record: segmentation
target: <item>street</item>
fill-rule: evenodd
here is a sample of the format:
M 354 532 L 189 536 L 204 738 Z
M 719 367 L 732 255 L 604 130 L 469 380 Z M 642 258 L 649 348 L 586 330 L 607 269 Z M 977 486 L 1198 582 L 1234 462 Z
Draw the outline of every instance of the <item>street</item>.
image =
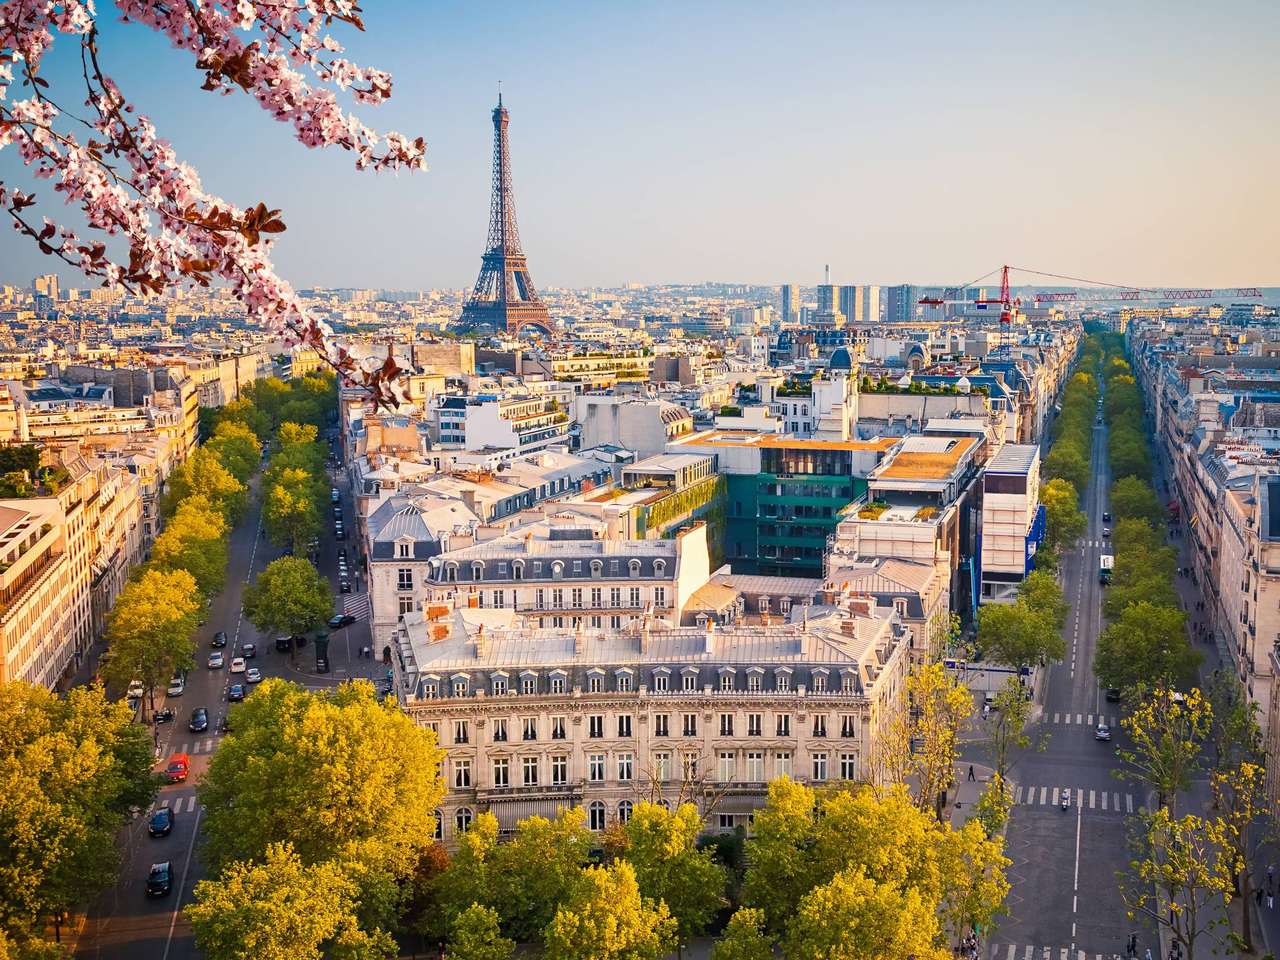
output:
M 171 835 L 153 839 L 147 833 L 148 810 L 136 818 L 122 839 L 122 867 L 119 881 L 93 904 L 75 949 L 78 957 L 106 960 L 184 960 L 198 956 L 190 930 L 179 910 L 190 901 L 195 884 L 204 877 L 197 843 L 201 813 L 195 788 L 223 737 L 216 732 L 228 709 L 227 692 L 233 682 L 244 682 L 244 674 L 229 674 L 230 659 L 241 655 L 244 642 L 256 642 L 257 656 L 246 661 L 267 677 L 283 677 L 317 690 L 358 676 L 373 677 L 385 672 L 377 662 L 357 659 L 357 650 L 371 641 L 366 618 L 332 634 L 329 654 L 332 672 L 316 675 L 314 652 L 310 645 L 299 651 L 291 664 L 289 655 L 276 652 L 272 637 L 263 636 L 241 613 L 243 591 L 252 578 L 281 553 L 261 536 L 261 506 L 256 481 L 247 515 L 230 535 L 227 588 L 212 601 L 209 620 L 197 632 L 196 666 L 189 673 L 184 693 L 163 702 L 177 714 L 172 722 L 158 725 L 157 771 L 162 770 L 173 753 L 188 753 L 191 765 L 187 781 L 161 787 L 153 808 L 169 807 L 176 813 Z M 345 597 L 337 593 L 336 563 L 339 545 L 333 539 L 331 521 L 326 514 L 318 567 L 330 579 L 340 611 Z M 173 889 L 166 897 L 150 898 L 143 891 L 150 864 L 166 860 L 172 864 Z M 227 633 L 226 667 L 211 670 L 206 667 L 212 637 L 217 630 Z M 204 706 L 210 710 L 208 731 L 191 733 L 188 726 L 193 709 Z M 353 504 L 343 482 L 335 483 L 343 493 L 343 511 L 348 517 Z
M 1116 873 L 1126 864 L 1126 817 L 1147 804 L 1137 785 L 1114 777 L 1116 745 L 1124 739 L 1118 727 L 1119 704 L 1108 703 L 1091 670 L 1102 621 L 1103 586 L 1098 582 L 1099 556 L 1112 551 L 1103 531 L 1109 485 L 1105 424 L 1093 428 L 1090 481 L 1083 506 L 1089 522 L 1078 546 L 1061 557 L 1061 581 L 1069 609 L 1064 630 L 1066 656 L 1048 668 L 1042 714 L 1029 730 L 1033 747 L 1017 752 L 1009 769 L 1015 798 L 1007 831 L 1007 855 L 1011 858 L 1009 914 L 998 920 L 988 940 L 990 957 L 1008 960 L 1121 956 L 1129 933 L 1139 934 L 1139 957 L 1148 946 L 1159 956 L 1157 934 L 1127 919 L 1117 890 Z M 1099 721 L 1112 728 L 1113 742 L 1096 742 L 1093 731 Z M 1069 790 L 1069 808 L 1060 809 L 1062 790 Z M 1043 752 L 1033 748 L 1041 738 L 1045 740 Z

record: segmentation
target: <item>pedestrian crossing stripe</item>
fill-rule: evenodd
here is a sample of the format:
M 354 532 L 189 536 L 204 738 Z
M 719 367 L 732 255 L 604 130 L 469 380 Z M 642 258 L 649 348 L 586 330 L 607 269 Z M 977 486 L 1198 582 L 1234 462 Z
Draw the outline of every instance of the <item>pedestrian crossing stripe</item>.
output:
M 154 803 L 146 811 L 147 817 L 158 810 L 172 808 L 175 814 L 188 813 L 193 813 L 198 805 L 198 797 L 194 795 L 171 798 L 165 798 Z
M 1027 945 L 992 943 L 989 960 L 1121 960 L 1121 954 L 1113 952 L 1093 952 L 1065 947 L 1044 947 Z
M 358 620 L 365 620 L 370 618 L 371 610 L 370 598 L 368 593 L 350 594 L 343 596 L 343 614 L 354 616 Z
M 1097 723 L 1102 723 L 1113 728 L 1118 727 L 1118 717 L 1115 715 L 1068 713 L 1054 712 L 1050 721 L 1054 724 L 1083 725 L 1093 726 Z
M 1066 788 L 1071 805 L 1087 809 L 1130 814 L 1143 809 L 1140 804 L 1135 806 L 1133 793 L 1083 788 Z M 1042 786 L 1024 786 L 1020 785 L 1015 788 L 1013 802 L 1014 806 L 1058 806 L 1065 788 Z
M 216 741 L 213 737 L 204 740 L 190 741 L 183 742 L 180 747 L 171 749 L 173 753 L 195 754 L 210 753 L 214 752 Z

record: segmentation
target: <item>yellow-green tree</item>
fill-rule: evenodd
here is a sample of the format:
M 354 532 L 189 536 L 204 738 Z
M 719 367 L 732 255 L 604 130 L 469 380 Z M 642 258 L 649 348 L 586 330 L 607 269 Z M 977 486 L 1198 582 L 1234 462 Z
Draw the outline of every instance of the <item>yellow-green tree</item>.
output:
M 222 513 L 203 494 L 194 494 L 181 502 L 172 518 L 155 541 L 152 548 L 152 563 L 157 569 L 165 571 L 184 570 L 191 574 L 204 597 L 210 598 L 223 590 L 228 559 L 227 538 L 227 522 Z
M 762 910 L 742 906 L 732 915 L 720 938 L 713 946 L 710 960 L 773 960 L 773 942 L 764 932 L 765 918 Z
M 319 488 L 316 477 L 302 468 L 292 467 L 273 472 L 266 488 L 263 505 L 263 523 L 269 539 L 277 546 L 290 546 L 296 555 L 301 556 L 309 542 L 318 537 L 322 529 Z
M 214 451 L 203 447 L 198 449 L 182 464 L 173 471 L 168 480 L 168 490 L 161 500 L 162 514 L 166 517 L 172 516 L 179 504 L 193 494 L 202 494 L 225 515 L 230 525 L 234 525 L 242 517 L 247 504 L 247 488 L 222 463 Z
M 243 593 L 244 614 L 262 631 L 298 636 L 320 627 L 330 617 L 333 607 L 333 594 L 329 582 L 303 557 L 281 557 L 269 564 Z
M 1213 794 L 1215 815 L 1210 822 L 1211 836 L 1217 845 L 1229 858 L 1229 865 L 1238 888 L 1242 911 L 1242 942 L 1246 952 L 1253 953 L 1252 925 L 1250 920 L 1251 866 L 1263 844 L 1275 840 L 1275 825 L 1270 804 L 1265 791 L 1265 770 L 1260 764 L 1245 759 L 1237 763 L 1212 773 L 1210 784 Z
M 1121 725 L 1129 735 L 1131 746 L 1116 752 L 1129 768 L 1120 774 L 1136 779 L 1157 791 L 1159 806 L 1175 810 L 1178 793 L 1187 789 L 1200 765 L 1202 753 L 1212 725 L 1212 708 L 1197 688 L 1183 694 L 1166 687 L 1158 687 L 1151 691 L 1138 686 L 1133 710 L 1121 719 Z
M 812 890 L 802 900 L 796 914 L 789 923 L 783 943 L 783 955 L 794 960 L 861 960 L 884 957 L 904 958 L 914 957 L 918 960 L 946 960 L 951 954 L 934 945 L 939 933 L 937 917 L 931 904 L 914 889 L 903 889 L 877 882 L 861 872 L 850 870 L 839 873 L 829 882 Z
M 1231 852 L 1220 844 L 1221 839 L 1210 822 L 1193 815 L 1176 817 L 1166 808 L 1138 815 L 1137 826 L 1130 839 L 1133 856 L 1126 870 L 1118 874 L 1120 895 L 1130 918 L 1142 918 L 1158 928 L 1164 928 L 1181 948 L 1186 960 L 1195 960 L 1195 947 L 1202 936 L 1227 922 L 1222 907 L 1233 898 L 1232 879 L 1234 864 Z
M 232 862 L 217 879 L 200 881 L 194 889 L 194 902 L 185 909 L 199 947 L 209 960 L 315 960 L 334 955 L 389 958 L 397 955 L 391 936 L 380 930 L 370 933 L 362 929 L 358 919 L 359 889 L 338 863 L 327 861 L 308 865 L 286 844 L 269 844 L 260 862 Z
M 206 865 L 215 873 L 232 862 L 260 860 L 273 843 L 288 843 L 306 865 L 335 860 L 360 887 L 363 916 L 385 914 L 395 906 L 387 884 L 408 879 L 435 831 L 434 810 L 445 793 L 439 770 L 443 757 L 432 732 L 417 725 L 390 700 L 380 699 L 368 681 L 348 682 L 331 691 L 313 693 L 291 683 L 269 677 L 237 711 L 236 733 L 215 753 L 199 790 L 207 811 L 204 856 Z M 272 811 L 272 815 L 251 815 L 250 811 Z
M 1015 676 L 1009 678 L 995 696 L 994 709 L 989 712 L 985 720 L 985 725 L 991 747 L 992 756 L 997 776 L 1004 777 L 1008 770 L 1010 755 L 1013 749 L 1025 749 L 1032 743 L 1025 730 L 1030 711 L 1030 703 L 1026 696 L 1026 688 L 1019 682 L 1019 678 Z
M 991 603 L 979 607 L 977 642 L 986 659 L 1011 666 L 1022 666 L 1061 659 L 1065 652 L 1065 644 L 1055 619 L 1058 608 L 1051 604 L 1034 603 L 1021 595 L 1013 604 Z M 1050 576 L 1040 572 L 1039 577 Z
M 949 676 L 940 662 L 917 666 L 907 678 L 906 696 L 889 708 L 892 712 L 886 720 L 882 737 L 872 760 L 876 781 L 897 784 L 913 783 L 917 807 L 922 810 L 937 808 L 939 796 L 950 784 L 958 752 L 958 730 L 973 712 L 973 700 L 968 690 Z
M 697 849 L 697 840 L 705 825 L 694 804 L 682 804 L 674 811 L 646 800 L 635 804 L 631 817 L 614 835 L 619 842 L 609 852 L 632 865 L 643 897 L 664 902 L 677 923 L 680 948 L 702 934 L 724 904 L 724 892 L 727 881 L 726 871 L 714 859 L 710 851 Z
M 623 860 L 604 867 L 589 867 L 583 870 L 568 901 L 557 911 L 545 934 L 545 960 L 658 960 L 676 947 L 678 924 L 661 902 L 655 903 L 642 897 L 631 865 Z
M 515 945 L 513 941 L 502 936 L 497 911 L 476 903 L 469 907 L 457 916 L 451 927 L 448 956 L 453 960 L 508 960 L 513 954 Z
M 1013 800 L 1011 787 L 999 772 L 994 772 L 987 786 L 980 796 L 975 806 L 974 819 L 982 825 L 988 837 L 996 835 L 1007 823 Z
M 125 585 L 108 617 L 107 636 L 109 648 L 107 660 L 101 671 L 105 680 L 114 686 L 123 687 L 135 679 L 141 680 L 153 699 L 155 687 L 166 682 L 175 670 L 192 667 L 195 648 L 193 637 L 201 608 L 201 600 L 195 579 L 185 570 L 162 570 L 150 568 Z
M 1046 509 L 1046 529 L 1045 540 L 1041 548 L 1056 558 L 1064 547 L 1074 544 L 1084 532 L 1086 525 L 1086 516 L 1079 508 L 1079 493 L 1069 480 L 1061 478 L 1047 480 L 1040 488 L 1040 499 Z
M 58 918 L 87 902 L 115 881 L 120 862 L 115 838 L 135 810 L 150 803 L 155 791 L 151 738 L 123 704 L 107 702 L 101 686 L 74 687 L 62 698 L 43 688 L 19 681 L 0 685 L 0 930 L 12 939 L 17 956 L 40 955 L 47 926 L 57 928 Z
M 213 435 L 203 446 L 213 452 L 232 475 L 243 484 L 247 484 L 259 464 L 261 456 L 261 443 L 252 429 L 245 423 L 233 420 L 224 420 L 215 427 Z

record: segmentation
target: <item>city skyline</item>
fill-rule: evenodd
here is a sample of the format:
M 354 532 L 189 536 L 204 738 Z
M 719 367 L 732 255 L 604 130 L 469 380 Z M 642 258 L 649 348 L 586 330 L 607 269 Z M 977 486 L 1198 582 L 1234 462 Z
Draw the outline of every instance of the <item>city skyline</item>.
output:
M 1258 162 L 1280 139 L 1266 96 L 1280 82 L 1280 66 L 1265 59 L 1263 41 L 1280 23 L 1280 12 L 1260 5 L 1239 5 L 1230 21 L 1192 7 L 1162 8 L 1161 18 L 1102 10 L 991 12 L 981 24 L 961 12 L 926 4 L 927 23 L 877 10 L 809 8 L 798 14 L 710 4 L 689 12 L 659 3 L 648 17 L 572 4 L 508 13 L 506 33 L 482 31 L 474 13 L 449 8 L 417 18 L 405 3 L 368 10 L 366 34 L 343 33 L 353 60 L 387 67 L 395 77 L 395 97 L 383 108 L 358 110 L 365 123 L 427 136 L 429 173 L 380 178 L 352 171 L 348 157 L 305 150 L 243 97 L 210 98 L 189 60 L 143 29 L 102 20 L 107 68 L 214 190 L 239 203 L 280 207 L 289 228 L 275 247 L 278 269 L 296 286 L 466 289 L 473 282 L 483 250 L 489 188 L 491 111 L 500 79 L 511 116 L 512 166 L 525 248 L 545 288 L 707 282 L 816 285 L 827 262 L 837 283 L 959 284 L 1003 261 L 1141 286 L 1270 286 L 1280 282 L 1268 254 L 1280 238 L 1280 195 Z M 10 280 L 56 271 L 65 286 L 90 286 L 6 230 L 0 252 Z M 1188 138 L 1182 132 L 1201 106 L 1214 110 L 1209 134 Z M 15 152 L 2 151 L 0 178 L 24 184 Z M 79 68 L 69 60 L 48 66 L 60 80 Z M 1211 75 L 1182 67 L 1214 56 Z M 1201 191 L 1194 206 L 1179 200 L 1192 183 Z M 45 212 L 75 222 L 56 204 Z

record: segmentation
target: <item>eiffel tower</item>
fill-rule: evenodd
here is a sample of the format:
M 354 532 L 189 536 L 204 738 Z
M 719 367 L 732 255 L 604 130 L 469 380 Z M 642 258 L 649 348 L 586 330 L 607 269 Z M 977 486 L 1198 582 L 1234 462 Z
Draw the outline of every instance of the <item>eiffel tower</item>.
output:
M 498 104 L 492 112 L 494 136 L 492 193 L 487 243 L 480 273 L 474 288 L 464 306 L 461 319 L 464 326 L 491 328 L 495 331 L 504 329 L 514 336 L 527 326 L 534 326 L 549 334 L 553 328 L 546 307 L 540 299 L 528 272 L 527 259 L 521 247 L 516 220 L 510 168 L 508 133 L 509 116 L 499 92 Z

